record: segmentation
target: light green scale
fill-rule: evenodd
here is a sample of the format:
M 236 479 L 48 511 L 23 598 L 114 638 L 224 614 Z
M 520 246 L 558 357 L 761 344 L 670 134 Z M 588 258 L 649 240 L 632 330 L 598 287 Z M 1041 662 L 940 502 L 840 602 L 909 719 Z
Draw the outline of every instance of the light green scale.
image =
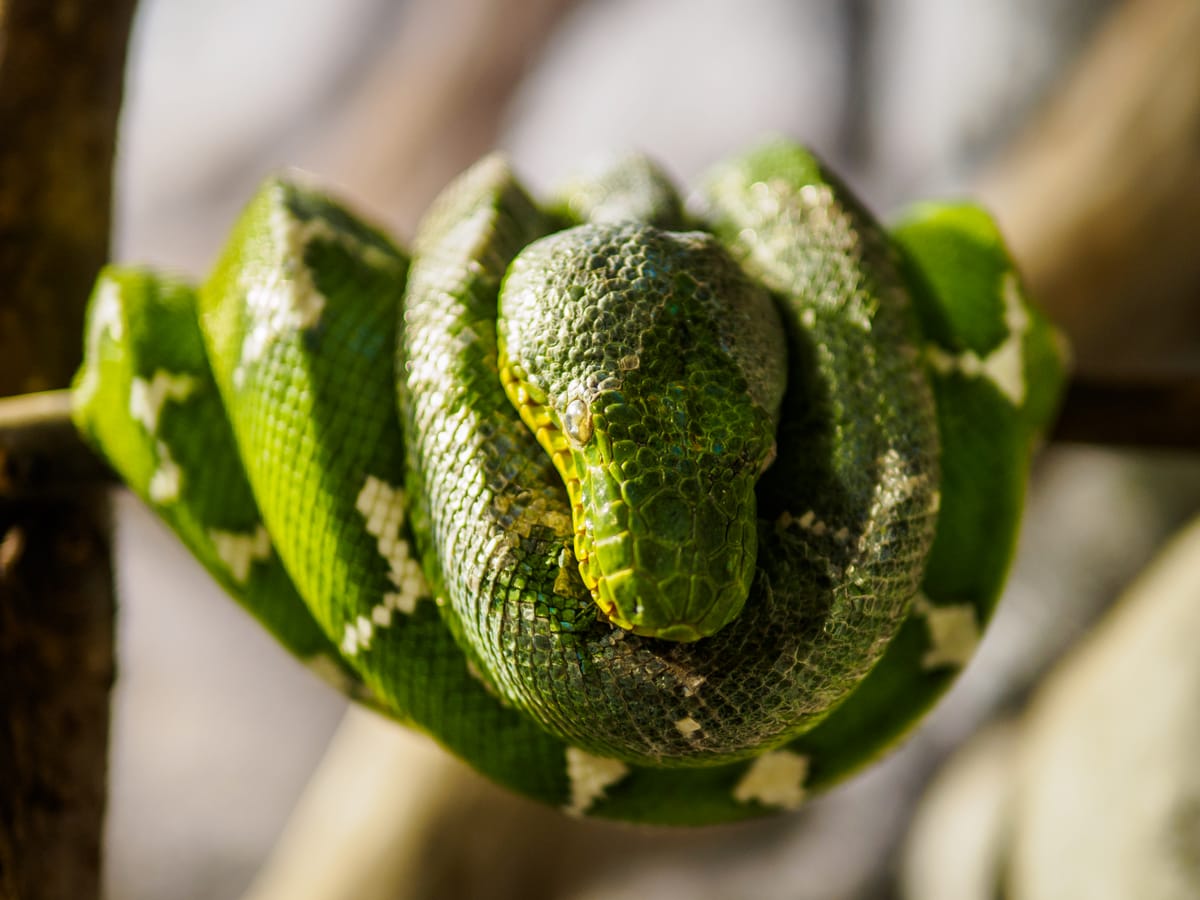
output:
M 309 188 L 274 179 L 247 208 L 213 274 L 199 290 L 148 273 L 110 269 L 97 283 L 76 397 L 78 426 L 237 599 L 292 650 L 357 698 L 426 732 L 500 784 L 578 814 L 678 825 L 733 821 L 792 806 L 880 753 L 912 724 L 965 664 L 999 594 L 1013 548 L 1030 452 L 1054 410 L 1064 371 L 1054 330 L 1027 300 L 993 223 L 973 206 L 924 205 L 887 233 L 803 147 L 777 141 L 714 168 L 687 214 L 665 175 L 640 156 L 573 183 L 545 209 L 535 204 L 499 158 L 487 158 L 452 184 L 425 217 L 410 261 L 383 235 Z

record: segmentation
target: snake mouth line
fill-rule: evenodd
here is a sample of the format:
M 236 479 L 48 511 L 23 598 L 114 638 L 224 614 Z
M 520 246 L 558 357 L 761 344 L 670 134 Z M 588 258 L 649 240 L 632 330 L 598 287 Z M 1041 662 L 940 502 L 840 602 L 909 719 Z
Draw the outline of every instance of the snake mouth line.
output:
M 525 425 L 533 432 L 537 441 L 550 457 L 565 487 L 572 512 L 574 553 L 581 579 L 603 620 L 626 631 L 645 637 L 680 642 L 691 642 L 706 636 L 706 632 L 690 622 L 678 621 L 649 625 L 637 623 L 630 614 L 622 611 L 614 596 L 620 583 L 636 576 L 635 567 L 628 565 L 606 572 L 594 550 L 594 539 L 588 532 L 582 480 L 568 438 L 553 417 L 548 406 L 538 400 L 513 366 L 509 365 L 501 347 L 499 375 L 505 391 Z M 605 541 L 632 544 L 632 536 L 626 531 L 610 537 Z M 636 612 L 641 615 L 640 602 Z
M 573 549 L 581 579 L 604 620 L 625 630 L 640 634 L 645 632 L 623 615 L 614 600 L 607 596 L 604 587 L 608 581 L 590 547 L 591 541 L 587 533 L 582 484 L 566 435 L 554 420 L 545 404 L 538 402 L 514 368 L 506 362 L 501 347 L 499 374 L 503 386 L 523 422 L 530 428 L 539 444 L 549 455 L 565 486 L 571 509 L 574 536 Z M 693 630 L 686 626 L 685 630 L 690 636 Z
M 625 622 L 614 604 L 602 597 L 599 587 L 600 576 L 591 572 L 596 565 L 589 551 L 582 494 L 582 483 L 573 460 L 567 438 L 552 418 L 546 406 L 536 400 L 513 367 L 506 362 L 504 350 L 501 345 L 499 376 L 506 393 L 515 407 L 522 421 L 530 428 L 539 444 L 549 455 L 564 484 L 570 504 L 574 534 L 574 552 L 581 576 L 593 600 L 605 618 L 621 627 L 628 629 L 633 627 Z

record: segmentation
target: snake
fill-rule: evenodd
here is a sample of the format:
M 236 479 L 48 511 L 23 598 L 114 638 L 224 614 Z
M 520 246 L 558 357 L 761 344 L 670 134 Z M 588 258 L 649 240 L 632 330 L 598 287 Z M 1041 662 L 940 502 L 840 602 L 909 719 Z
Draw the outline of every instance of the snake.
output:
M 145 267 L 110 265 L 91 294 L 72 414 L 79 430 L 221 584 L 282 645 L 350 697 L 430 736 L 496 783 L 571 814 L 662 825 L 711 825 L 793 809 L 896 745 L 970 660 L 1002 589 L 1014 548 L 1031 457 L 1057 406 L 1065 365 L 1062 339 L 1028 297 L 994 220 L 970 202 L 920 203 L 886 228 L 812 150 L 778 137 L 715 165 L 685 197 L 659 165 L 640 153 L 609 158 L 536 201 L 501 155 L 486 156 L 445 188 L 417 228 L 410 253 L 299 174 L 269 178 L 240 216 L 210 276 L 199 284 Z

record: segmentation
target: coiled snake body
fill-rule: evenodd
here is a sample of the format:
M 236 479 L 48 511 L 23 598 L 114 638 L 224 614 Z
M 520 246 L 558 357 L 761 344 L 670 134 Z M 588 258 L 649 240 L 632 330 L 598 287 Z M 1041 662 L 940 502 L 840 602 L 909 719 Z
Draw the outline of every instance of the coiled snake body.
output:
M 570 811 L 638 821 L 694 824 L 735 819 L 789 807 L 880 751 L 908 726 L 966 661 L 999 591 L 1012 547 L 1030 446 L 1052 411 L 1062 367 L 1050 327 L 1025 301 L 993 225 L 972 207 L 928 207 L 889 234 L 802 148 L 779 141 L 716 168 L 686 215 L 667 179 L 640 157 L 570 186 L 550 210 L 534 204 L 500 158 L 486 158 L 444 192 L 417 233 L 412 263 L 383 236 L 309 188 L 274 179 L 248 207 L 212 277 L 199 290 L 143 271 L 110 269 L 97 282 L 76 396 L 76 422 L 236 598 L 288 646 L 358 698 L 429 733 L 495 780 Z

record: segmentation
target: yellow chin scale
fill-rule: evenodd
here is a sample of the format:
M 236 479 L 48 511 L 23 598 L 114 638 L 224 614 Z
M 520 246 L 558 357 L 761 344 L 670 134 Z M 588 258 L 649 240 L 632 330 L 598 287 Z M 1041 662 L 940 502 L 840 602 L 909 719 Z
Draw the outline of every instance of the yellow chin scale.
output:
M 602 614 L 612 623 L 627 629 L 634 627 L 619 612 L 611 597 L 606 595 L 598 560 L 591 552 L 585 524 L 586 517 L 583 505 L 581 480 L 569 440 L 560 427 L 543 397 L 538 396 L 541 392 L 524 380 L 520 367 L 509 363 L 501 346 L 499 373 L 505 392 L 516 409 L 521 419 L 534 434 L 539 444 L 549 455 L 566 488 L 571 508 L 574 531 L 574 550 L 582 580 Z

